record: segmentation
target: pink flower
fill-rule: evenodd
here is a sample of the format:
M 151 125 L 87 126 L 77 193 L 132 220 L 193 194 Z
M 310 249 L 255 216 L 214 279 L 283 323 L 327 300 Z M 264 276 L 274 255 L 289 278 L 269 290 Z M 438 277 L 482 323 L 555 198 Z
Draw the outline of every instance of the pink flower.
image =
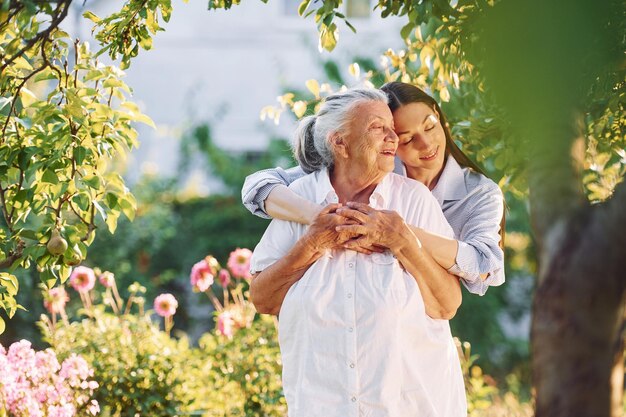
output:
M 228 260 L 227 265 L 231 272 L 236 277 L 247 279 L 251 279 L 250 268 L 250 260 L 252 253 L 249 249 L 243 248 L 245 249 L 237 248 L 235 251 L 231 252 Z
M 205 292 L 213 284 L 214 280 L 214 274 L 210 264 L 205 259 L 193 265 L 190 276 L 190 280 L 194 291 Z
M 93 371 L 84 359 L 74 354 L 60 365 L 54 352 L 50 349 L 36 352 L 31 347 L 30 342 L 23 340 L 11 345 L 7 352 L 0 345 L 0 410 L 13 417 L 72 417 L 76 415 L 76 410 L 91 400 L 91 406 L 97 406 L 97 401 L 90 399 L 97 385 L 96 381 L 90 381 L 86 379 L 93 376 Z
M 103 272 L 99 277 L 99 281 L 104 287 L 109 288 L 113 287 L 115 280 L 114 274 L 108 271 Z
M 230 274 L 227 269 L 221 269 L 219 273 L 218 278 L 222 287 L 225 288 L 230 284 L 231 278 Z
M 69 296 L 66 291 L 64 287 L 56 287 L 49 290 L 44 296 L 44 306 L 48 312 L 52 314 L 59 313 L 64 310 L 66 304 L 69 300 Z
M 217 327 L 218 333 L 228 338 L 232 338 L 234 333 L 234 320 L 231 313 L 227 311 L 223 311 L 218 315 L 217 322 Z
M 72 272 L 70 278 L 70 284 L 76 291 L 85 293 L 89 291 L 94 287 L 96 278 L 93 269 L 83 266 L 77 266 Z
M 172 294 L 166 293 L 157 296 L 154 302 L 154 308 L 156 312 L 159 316 L 166 317 L 170 317 L 174 315 L 178 306 L 178 302 Z

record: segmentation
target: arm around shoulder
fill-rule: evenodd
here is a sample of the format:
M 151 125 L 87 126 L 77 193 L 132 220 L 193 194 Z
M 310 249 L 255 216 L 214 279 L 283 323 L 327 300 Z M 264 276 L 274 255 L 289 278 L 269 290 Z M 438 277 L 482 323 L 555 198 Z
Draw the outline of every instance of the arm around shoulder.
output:
M 242 201 L 244 205 L 251 213 L 264 218 L 270 217 L 266 211 L 265 206 L 265 201 L 274 188 L 280 185 L 288 186 L 292 182 L 305 175 L 301 168 L 298 166 L 285 170 L 279 167 L 256 172 L 246 177 L 242 190 Z

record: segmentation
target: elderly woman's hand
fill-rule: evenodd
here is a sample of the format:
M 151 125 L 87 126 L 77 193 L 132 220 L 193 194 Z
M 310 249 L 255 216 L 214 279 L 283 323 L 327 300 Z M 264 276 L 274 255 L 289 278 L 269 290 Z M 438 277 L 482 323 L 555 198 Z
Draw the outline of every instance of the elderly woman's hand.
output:
M 394 211 L 374 209 L 368 205 L 361 203 L 351 202 L 346 204 L 348 206 L 339 208 L 336 212 L 347 219 L 352 220 L 355 224 L 347 225 L 340 225 L 336 227 L 338 232 L 350 234 L 355 237 L 344 244 L 344 248 L 354 250 L 365 253 L 378 252 L 383 248 L 389 249 L 395 253 L 406 245 L 407 240 L 414 236 L 412 232 L 398 213 Z
M 338 230 L 338 226 L 344 226 L 355 225 L 356 221 L 344 216 L 337 214 L 337 210 L 341 208 L 341 204 L 336 203 L 328 205 L 322 209 L 312 222 L 303 238 L 312 249 L 318 252 L 324 251 L 328 249 L 334 249 L 343 248 L 345 243 L 357 236 L 349 230 Z

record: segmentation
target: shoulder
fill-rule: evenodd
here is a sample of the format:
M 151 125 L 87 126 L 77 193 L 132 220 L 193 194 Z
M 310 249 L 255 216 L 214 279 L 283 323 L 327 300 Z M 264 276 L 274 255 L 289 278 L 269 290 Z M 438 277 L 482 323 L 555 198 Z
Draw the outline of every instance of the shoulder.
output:
M 304 175 L 300 177 L 291 183 L 288 187 L 292 191 L 302 197 L 310 200 L 314 200 L 315 196 L 316 186 L 318 182 L 320 171 L 316 171 L 309 174 Z
M 404 176 L 392 172 L 386 176 L 385 180 L 388 181 L 391 193 L 398 194 L 406 195 L 406 193 L 410 193 L 412 195 L 431 195 L 430 191 L 424 184 L 420 182 Z
M 476 195 L 477 197 L 488 198 L 503 198 L 503 194 L 499 186 L 492 180 L 486 176 L 469 168 L 463 168 L 466 188 L 469 195 Z

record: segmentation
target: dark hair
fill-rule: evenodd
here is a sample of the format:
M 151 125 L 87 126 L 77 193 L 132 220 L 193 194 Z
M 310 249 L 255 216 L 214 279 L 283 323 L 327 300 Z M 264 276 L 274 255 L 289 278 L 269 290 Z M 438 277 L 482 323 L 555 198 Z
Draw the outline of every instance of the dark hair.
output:
M 451 155 L 461 167 L 469 168 L 487 177 L 484 171 L 461 150 L 452 138 L 446 117 L 435 99 L 419 88 L 411 84 L 400 82 L 389 82 L 382 86 L 381 90 L 385 92 L 389 99 L 389 107 L 392 113 L 402 106 L 412 103 L 423 103 L 434 109 L 438 114 L 441 125 L 443 128 L 446 140 L 445 156 Z M 503 211 L 503 216 L 500 223 L 500 247 L 504 249 L 505 225 L 505 211 Z

